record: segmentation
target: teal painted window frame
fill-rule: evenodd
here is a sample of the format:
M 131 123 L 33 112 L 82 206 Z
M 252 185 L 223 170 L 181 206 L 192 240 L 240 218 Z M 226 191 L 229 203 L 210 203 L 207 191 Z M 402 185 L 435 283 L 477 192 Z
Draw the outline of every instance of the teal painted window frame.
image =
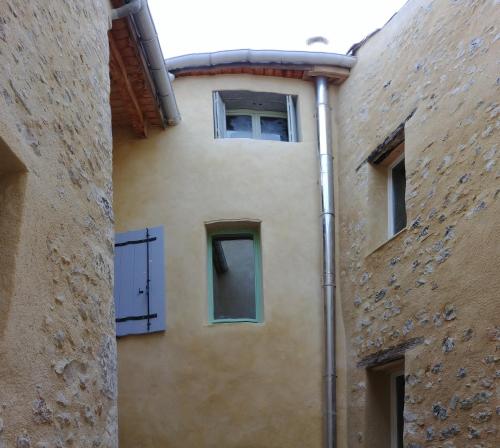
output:
M 254 229 L 227 229 L 208 232 L 207 239 L 208 246 L 207 257 L 208 289 L 208 319 L 210 324 L 229 323 L 263 323 L 263 317 L 262 280 L 262 266 L 261 249 L 260 234 L 258 230 Z M 252 236 L 254 253 L 255 285 L 255 319 L 249 318 L 223 319 L 215 319 L 214 314 L 213 273 L 213 240 L 215 237 L 232 236 L 237 236 L 240 235 L 248 235 Z

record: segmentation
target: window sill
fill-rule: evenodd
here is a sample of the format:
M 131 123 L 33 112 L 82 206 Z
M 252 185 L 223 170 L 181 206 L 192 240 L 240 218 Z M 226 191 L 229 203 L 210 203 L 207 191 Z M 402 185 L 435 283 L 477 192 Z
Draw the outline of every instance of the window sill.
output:
M 234 142 L 243 141 L 265 142 L 271 142 L 281 144 L 296 144 L 301 142 L 299 141 L 283 141 L 279 140 L 263 139 L 248 137 L 218 137 L 213 139 L 216 141 L 236 141 Z
M 405 227 L 395 234 L 390 237 L 385 241 L 377 246 L 366 255 L 365 258 L 369 257 L 391 243 L 398 238 L 403 234 L 407 232 L 408 228 L 409 227 Z
M 263 322 L 259 320 L 253 319 L 225 319 L 223 320 L 213 320 L 208 323 L 208 326 L 212 326 L 222 324 L 239 324 L 243 323 L 258 324 L 262 324 Z

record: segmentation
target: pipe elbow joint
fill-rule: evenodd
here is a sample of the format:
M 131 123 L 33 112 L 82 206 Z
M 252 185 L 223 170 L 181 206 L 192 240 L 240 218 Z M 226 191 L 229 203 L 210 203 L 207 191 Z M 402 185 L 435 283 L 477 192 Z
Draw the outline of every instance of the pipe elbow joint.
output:
M 132 1 L 118 8 L 112 9 L 111 14 L 111 19 L 112 21 L 126 17 L 130 15 L 136 14 L 142 9 L 143 5 L 143 0 L 132 0 Z

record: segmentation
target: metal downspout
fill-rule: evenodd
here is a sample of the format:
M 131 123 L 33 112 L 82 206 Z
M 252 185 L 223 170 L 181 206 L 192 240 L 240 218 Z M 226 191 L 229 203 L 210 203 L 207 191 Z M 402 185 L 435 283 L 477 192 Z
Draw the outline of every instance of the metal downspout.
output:
M 325 314 L 325 409 L 326 426 L 325 443 L 326 448 L 334 448 L 336 444 L 336 374 L 335 351 L 335 294 L 336 290 L 335 277 L 335 237 L 334 232 L 335 226 L 333 175 L 333 158 L 331 138 L 331 129 L 328 82 L 327 77 L 317 77 L 315 81 L 316 85 L 316 96 L 320 167 L 320 180 L 322 207 L 323 251 L 323 273 L 322 284 L 324 300 Z

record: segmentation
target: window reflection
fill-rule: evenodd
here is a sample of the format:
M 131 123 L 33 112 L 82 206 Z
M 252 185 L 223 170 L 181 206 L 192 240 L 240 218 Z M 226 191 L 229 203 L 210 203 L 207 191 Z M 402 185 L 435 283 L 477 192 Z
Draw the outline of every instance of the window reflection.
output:
M 283 141 L 288 141 L 288 127 L 286 118 L 276 117 L 270 117 L 260 116 L 261 134 L 261 139 Z
M 252 117 L 248 115 L 231 115 L 226 117 L 226 129 L 227 137 L 232 138 L 252 138 Z

